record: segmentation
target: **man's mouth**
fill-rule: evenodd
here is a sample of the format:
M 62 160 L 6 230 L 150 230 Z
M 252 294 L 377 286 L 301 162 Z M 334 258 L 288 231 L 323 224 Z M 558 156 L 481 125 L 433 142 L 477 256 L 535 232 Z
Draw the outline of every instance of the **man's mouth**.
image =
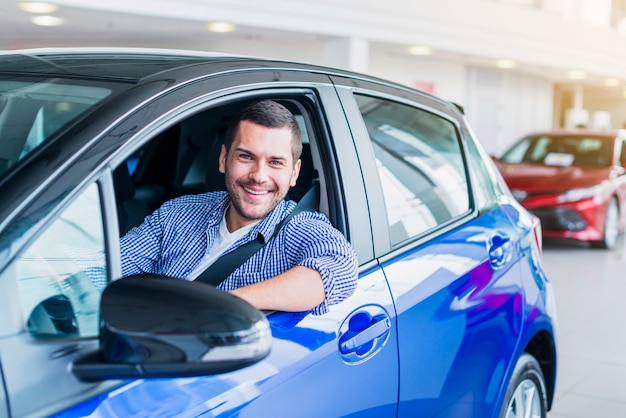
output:
M 267 190 L 255 190 L 244 187 L 244 190 L 248 193 L 255 195 L 264 195 L 269 193 L 269 191 Z

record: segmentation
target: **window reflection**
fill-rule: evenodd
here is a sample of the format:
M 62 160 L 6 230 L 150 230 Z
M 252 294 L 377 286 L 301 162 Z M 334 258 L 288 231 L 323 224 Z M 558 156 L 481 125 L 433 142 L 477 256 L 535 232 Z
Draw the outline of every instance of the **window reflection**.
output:
M 20 294 L 20 299 L 28 331 L 34 338 L 93 336 L 98 334 L 99 300 L 100 292 L 106 284 L 106 266 L 104 256 L 104 242 L 103 227 L 97 186 L 93 184 L 60 214 L 37 239 L 16 261 L 15 268 Z
M 371 139 L 386 206 L 391 240 L 395 244 L 420 234 L 452 219 L 467 211 L 469 204 L 466 176 L 457 134 L 453 124 L 438 116 L 404 105 L 375 98 L 358 95 L 356 97 Z

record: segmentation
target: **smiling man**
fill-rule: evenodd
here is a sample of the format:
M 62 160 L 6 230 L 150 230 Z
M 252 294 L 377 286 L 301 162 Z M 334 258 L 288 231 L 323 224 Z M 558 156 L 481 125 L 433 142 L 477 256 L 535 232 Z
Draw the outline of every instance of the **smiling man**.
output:
M 268 240 L 275 228 L 296 206 L 295 202 L 285 200 L 287 192 L 295 185 L 300 171 L 302 144 L 299 126 L 290 111 L 276 101 L 262 100 L 247 106 L 236 115 L 228 128 L 219 158 L 219 169 L 225 176 L 227 192 L 213 192 L 182 197 L 166 202 L 140 225 L 127 233 L 121 240 L 122 274 L 154 273 L 193 280 L 223 255 L 256 238 L 259 233 Z M 328 306 L 342 301 L 351 295 L 356 287 L 358 262 L 354 251 L 341 232 L 333 227 L 325 215 L 317 212 L 305 211 L 293 216 L 265 246 L 246 261 L 218 286 L 246 300 L 260 310 L 311 311 L 317 315 L 327 312 Z

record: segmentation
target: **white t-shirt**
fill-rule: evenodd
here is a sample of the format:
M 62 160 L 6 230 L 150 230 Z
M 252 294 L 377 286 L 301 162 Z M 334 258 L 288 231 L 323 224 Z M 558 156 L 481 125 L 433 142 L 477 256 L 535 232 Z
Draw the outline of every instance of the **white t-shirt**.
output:
M 235 242 L 250 231 L 259 221 L 250 224 L 240 228 L 232 233 L 228 231 L 225 217 L 226 211 L 225 211 L 220 223 L 218 232 L 216 236 L 213 244 L 207 251 L 203 259 L 192 273 L 188 276 L 187 280 L 194 280 L 211 265 Z

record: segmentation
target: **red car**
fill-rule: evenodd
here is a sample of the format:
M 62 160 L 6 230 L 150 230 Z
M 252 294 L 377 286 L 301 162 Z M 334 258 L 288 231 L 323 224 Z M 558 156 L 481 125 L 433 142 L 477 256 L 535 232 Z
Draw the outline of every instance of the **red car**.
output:
M 497 166 L 516 199 L 525 207 L 540 218 L 544 237 L 566 238 L 589 242 L 592 247 L 609 249 L 614 247 L 620 234 L 624 229 L 626 209 L 626 132 L 591 131 L 578 129 L 551 131 L 529 135 L 517 142 L 498 159 L 494 158 Z

